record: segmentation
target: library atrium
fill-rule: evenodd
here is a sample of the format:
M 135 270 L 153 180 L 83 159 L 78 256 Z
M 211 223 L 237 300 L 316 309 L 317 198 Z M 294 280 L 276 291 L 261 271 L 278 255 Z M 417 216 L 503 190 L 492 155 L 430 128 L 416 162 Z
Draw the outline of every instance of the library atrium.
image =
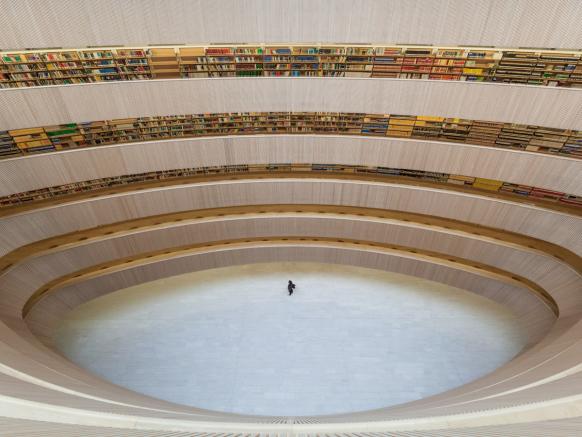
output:
M 0 0 L 0 436 L 15 437 L 320 437 L 582 436 L 582 9 L 578 0 L 164 0 Z

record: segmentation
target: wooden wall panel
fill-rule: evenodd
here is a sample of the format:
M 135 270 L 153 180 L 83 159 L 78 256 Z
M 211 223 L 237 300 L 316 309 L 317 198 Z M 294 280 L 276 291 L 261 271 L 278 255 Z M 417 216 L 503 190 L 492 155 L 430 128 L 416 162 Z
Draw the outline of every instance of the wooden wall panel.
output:
M 27 211 L 0 219 L 0 241 L 2 254 L 22 245 L 53 236 L 135 218 L 188 210 L 243 205 L 282 204 L 322 204 L 369 207 L 418 213 L 454 219 L 519 233 L 551 242 L 567 248 L 578 254 L 582 254 L 582 220 L 578 217 L 525 204 L 456 192 L 419 187 L 358 181 L 304 179 L 268 180 L 249 180 L 209 182 L 171 187 L 163 187 L 99 197 Z
M 192 167 L 249 164 L 284 163 L 316 163 L 378 166 L 439 172 L 487 178 L 533 186 L 582 196 L 582 160 L 549 155 L 480 146 L 415 140 L 366 137 L 291 135 L 264 136 L 260 135 L 159 141 L 97 147 L 4 160 L 0 160 L 0 196 L 41 188 L 106 177 Z
M 66 0 L 47 2 L 40 0 L 3 0 L 0 4 L 3 13 L 0 19 L 0 38 L 3 48 L 48 47 L 75 47 L 80 46 L 223 42 L 337 42 L 360 43 L 378 42 L 387 43 L 463 45 L 494 45 L 508 47 L 582 48 L 582 35 L 577 25 L 582 19 L 579 3 L 574 0 L 558 0 L 551 2 L 540 0 L 523 1 L 519 0 L 476 2 L 450 0 L 445 3 L 427 1 L 411 2 L 404 0 L 335 0 L 332 7 L 326 0 L 256 0 L 243 2 L 236 0 L 193 1 L 169 0 L 162 3 L 151 0 L 130 1 L 108 0 Z
M 395 437 L 519 437 L 525 436 L 534 437 L 572 437 L 582 425 L 582 419 L 578 418 L 557 420 L 534 420 L 524 423 L 502 424 L 471 428 L 451 428 L 409 432 L 410 431 L 390 431 L 389 433 L 375 432 L 376 436 Z M 37 421 L 29 419 L 2 418 L 0 422 L 0 431 L 10 434 L 25 429 L 28 437 L 77 437 L 81 435 L 85 437 L 193 437 L 202 434 L 185 431 L 160 431 L 139 429 L 135 430 L 120 428 L 100 428 L 96 426 L 79 425 L 49 422 L 47 417 L 44 421 Z M 265 437 L 282 435 L 298 427 L 290 424 L 288 430 L 280 429 L 272 433 L 266 432 L 260 434 Z M 237 433 L 227 434 L 216 432 L 203 433 L 204 437 L 233 437 Z M 328 433 L 329 437 L 342 437 L 345 433 Z M 305 419 L 299 418 L 294 420 L 298 423 Z M 303 434 L 310 437 L 315 434 Z
M 554 258 L 531 252 L 516 252 L 515 247 L 495 246 L 502 243 L 493 241 L 485 242 L 482 237 L 462 234 L 457 235 L 452 230 L 425 228 L 416 225 L 403 223 L 385 228 L 382 220 L 374 219 L 370 222 L 364 222 L 364 218 L 357 218 L 325 215 L 325 219 L 286 213 L 286 217 L 271 215 L 261 215 L 257 217 L 241 216 L 236 221 L 234 217 L 225 217 L 226 223 L 219 223 L 221 219 L 201 220 L 196 228 L 184 222 L 164 227 L 158 232 L 133 231 L 127 236 L 115 235 L 100 243 L 83 243 L 77 248 L 32 259 L 22 267 L 18 266 L 4 275 L 1 285 L 3 292 L 1 299 L 8 305 L 12 299 L 4 293 L 11 288 L 16 295 L 40 286 L 44 281 L 82 267 L 142 251 L 152 250 L 188 242 L 229 237 L 235 238 L 254 235 L 272 236 L 280 234 L 281 227 L 289 231 L 288 235 L 300 235 L 302 228 L 305 235 L 311 235 L 308 230 L 315 230 L 317 235 L 345 235 L 406 244 L 427 249 L 443 247 L 447 253 L 454 253 L 456 249 L 462 251 L 464 256 L 481 261 L 496 260 L 497 264 L 510 270 L 514 267 L 530 279 L 541 279 L 547 285 L 567 291 L 569 281 L 564 282 L 567 273 Z M 343 234 L 330 231 L 343 229 L 332 222 L 347 222 Z M 570 288 L 570 295 L 576 297 L 579 287 Z M 281 222 L 277 227 L 273 228 L 273 222 Z M 548 359 L 546 354 L 538 359 Z M 249 220 L 254 224 L 249 227 Z M 304 222 L 302 227 L 299 222 Z
M 540 304 L 539 300 L 526 289 L 506 284 L 478 275 L 428 261 L 411 258 L 404 254 L 400 256 L 369 248 L 346 247 L 342 244 L 291 242 L 284 244 L 256 243 L 226 246 L 217 249 L 211 248 L 203 248 L 196 254 L 181 256 L 169 260 L 156 262 L 119 271 L 64 288 L 40 301 L 29 314 L 27 321 L 33 333 L 43 340 L 48 341 L 53 330 L 66 312 L 87 301 L 110 292 L 157 279 L 194 271 L 225 266 L 263 262 L 294 261 L 322 262 L 351 265 L 373 268 L 406 274 L 431 280 L 471 291 L 507 306 L 512 310 L 523 326 L 527 326 L 530 337 L 530 344 L 537 342 L 555 320 L 550 310 Z
M 441 249 L 449 253 L 493 264 L 525 276 L 535 281 L 539 281 L 552 292 L 560 290 L 559 300 L 565 307 L 565 313 L 575 309 L 580 279 L 575 275 L 568 280 L 568 269 L 562 267 L 556 259 L 529 250 L 523 251 L 494 240 L 488 241 L 482 237 L 407 223 L 394 223 L 390 221 L 338 215 L 319 217 L 312 215 L 285 214 L 281 215 L 267 215 L 214 218 L 195 221 L 197 225 L 181 222 L 161 227 L 159 231 L 145 230 L 131 231 L 129 235 L 114 235 L 101 242 L 82 242 L 78 247 L 32 259 L 21 266 L 17 266 L 5 274 L 0 285 L 3 291 L 0 297 L 7 305 L 14 301 L 13 297 L 20 297 L 13 307 L 18 312 L 29 293 L 50 279 L 90 265 L 145 251 L 149 251 L 184 244 L 215 239 L 282 235 L 281 229 L 287 230 L 286 235 L 315 235 L 309 232 L 314 230 L 316 235 L 328 236 L 357 237 L 408 245 L 430 250 Z M 538 354 L 531 359 L 545 362 L 555 355 L 555 350 L 548 353 Z M 517 368 L 514 372 L 532 365 L 531 360 Z M 568 362 L 562 354 L 560 361 L 566 367 Z M 345 226 L 339 226 L 337 222 L 344 222 Z M 61 300 L 55 296 L 57 303 Z
M 25 303 L 36 290 L 55 279 L 95 265 L 145 253 L 207 242 L 253 238 L 294 237 L 317 237 L 358 240 L 403 246 L 450 255 L 474 261 L 525 277 L 545 289 L 555 298 L 563 318 L 582 310 L 582 296 L 577 292 L 582 286 L 582 278 L 568 266 L 550 255 L 529 248 L 459 231 L 414 223 L 369 217 L 333 214 L 295 213 L 278 213 L 274 214 L 248 214 L 199 219 L 121 232 L 95 240 L 86 240 L 74 245 L 24 260 L 0 276 L 0 300 L 5 303 L 0 310 L 3 315 L 16 316 L 20 314 Z
M 40 387 L 48 388 L 54 391 L 54 396 L 46 396 L 44 400 L 50 404 L 51 400 L 55 398 L 62 402 L 67 402 L 74 407 L 77 398 L 94 400 L 96 405 L 102 404 L 98 408 L 114 409 L 121 402 L 127 406 L 138 405 L 141 410 L 132 411 L 137 414 L 168 415 L 172 413 L 188 414 L 184 418 L 199 417 L 199 410 L 191 407 L 173 404 L 169 402 L 145 396 L 113 384 L 87 372 L 65 358 L 59 353 L 47 348 L 34 336 L 30 332 L 23 319 L 10 320 L 10 328 L 0 322 L 0 349 L 3 367 L 0 375 L 4 374 L 15 379 L 14 383 L 18 385 L 17 380 L 34 384 Z M 29 388 L 21 387 L 21 394 L 25 396 L 29 394 L 38 395 Z M 229 413 L 214 413 L 215 417 L 228 417 Z M 152 409 L 144 412 L 143 408 Z
M 439 420 L 443 420 L 444 419 L 439 419 L 438 417 L 434 419 L 437 422 L 435 423 L 440 423 Z M 444 413 L 449 411 L 451 411 L 446 409 L 441 411 L 443 411 L 443 413 Z M 184 424 L 183 426 L 188 426 Z M 139 274 L 137 277 L 139 278 Z M 153 412 L 150 414 L 154 414 Z M 334 426 L 332 425 L 331 425 L 332 427 Z M 473 408 L 475 407 L 470 407 Z M 82 422 L 85 423 L 87 422 Z
M 35 331 L 40 334 L 50 332 L 51 325 L 60 319 L 59 314 L 87 300 L 107 292 L 136 283 L 153 280 L 158 277 L 204 268 L 209 268 L 221 266 L 219 259 L 231 264 L 263 261 L 297 259 L 287 257 L 285 250 L 278 246 L 274 252 L 269 247 L 261 248 L 252 247 L 245 251 L 244 256 L 238 257 L 235 253 L 241 249 L 231 246 L 229 248 L 214 254 L 207 260 L 191 261 L 195 256 L 190 256 L 149 266 L 116 273 L 64 289 L 63 293 L 55 294 L 33 310 L 29 320 L 32 324 Z M 524 296 L 503 287 L 499 288 L 481 283 L 480 287 L 485 285 L 487 292 L 496 291 L 488 296 L 497 299 L 501 299 L 511 306 L 515 304 L 529 306 L 524 300 Z M 428 272 L 415 261 L 401 260 L 395 264 L 404 268 L 406 272 L 425 277 L 434 279 L 434 276 L 424 276 Z M 378 254 L 368 254 L 357 249 L 358 255 L 352 256 L 348 263 L 370 267 L 369 261 L 378 262 Z M 466 273 L 458 272 L 450 275 L 439 276 L 438 282 L 442 280 L 452 285 L 459 286 L 459 282 L 467 279 Z M 331 254 L 326 250 L 324 254 L 320 254 L 313 259 L 307 255 L 308 259 L 313 261 L 322 260 L 341 263 L 346 262 L 346 257 Z M 305 248 L 290 247 L 288 251 L 291 256 L 299 256 L 302 261 L 306 259 Z M 541 321 L 538 313 L 534 319 L 528 318 L 534 314 L 530 312 L 523 323 L 533 323 L 530 328 L 535 331 Z M 257 258 L 256 254 L 264 251 L 270 252 L 265 256 Z M 385 265 L 381 262 L 379 267 L 391 269 L 393 264 Z M 314 247 L 313 251 L 319 252 L 322 248 Z M 509 296 L 511 300 L 504 300 Z M 473 286 L 475 281 L 471 279 Z
M 14 109 L 0 112 L 0 130 L 35 127 L 73 122 L 81 122 L 143 116 L 201 113 L 260 111 L 356 112 L 453 117 L 470 119 L 528 124 L 557 128 L 582 129 L 582 89 L 536 86 L 430 80 L 305 77 L 271 78 L 267 77 L 253 78 L 235 78 L 185 79 L 94 83 L 90 84 L 5 89 L 0 92 L 0 107 Z
M 409 2 L 402 0 L 338 0 L 332 9 L 325 0 L 217 0 L 213 2 L 172 0 L 164 2 L 74 1 L 49 2 L 0 0 L 0 39 L 3 48 L 166 43 L 327 41 L 576 48 L 582 47 L 582 10 L 576 0 L 483 2 Z M 527 86 L 360 79 L 253 79 L 245 78 L 92 85 L 0 91 L 0 129 L 142 115 L 234 111 L 352 111 L 446 116 L 582 129 L 582 90 L 535 89 Z M 288 419 L 285 425 L 198 425 L 188 420 L 193 416 L 107 405 L 0 376 L 1 394 L 32 399 L 46 404 L 25 404 L 3 397 L 0 401 L 1 415 L 16 419 L 0 419 L 0 433 L 46 436 L 85 435 L 185 435 L 189 433 L 128 429 L 144 427 L 219 431 L 223 437 L 245 433 L 322 433 L 411 429 L 388 434 L 448 436 L 537 435 L 573 436 L 580 430 L 580 420 L 564 418 L 582 415 L 580 402 L 547 404 L 531 402 L 579 393 L 580 378 L 570 367 L 580 363 L 579 341 L 582 324 L 572 327 L 573 319 L 559 321 L 551 335 L 530 352 L 554 357 L 531 369 L 525 354 L 484 382 L 389 412 L 354 414 L 351 419 L 385 422 L 349 424 L 347 418 L 323 419 L 338 423 L 316 426 L 292 423 L 300 419 Z M 1 241 L 5 250 L 45 236 L 153 213 L 231 204 L 280 202 L 354 204 L 426 213 L 488 225 L 543 238 L 582 253 L 581 219 L 524 205 L 435 190 L 363 184 L 296 181 L 244 182 L 166 189 L 117 196 L 27 213 L 0 221 Z M 51 172 L 29 185 L 86 178 L 83 173 L 115 172 L 187 162 L 242 160 L 257 156 L 300 160 L 311 157 L 401 163 L 393 166 L 460 173 L 523 183 L 579 194 L 581 189 L 579 164 L 548 157 L 530 158 L 519 152 L 473 150 L 469 147 L 390 140 L 390 152 L 362 141 L 357 154 L 347 150 L 356 144 L 341 138 L 333 148 L 312 144 L 310 139 L 261 139 L 253 156 L 252 139 L 233 142 L 218 140 L 199 142 L 171 142 L 172 155 L 160 156 L 163 145 L 134 145 L 134 149 L 73 152 L 61 161 L 45 156 L 41 167 L 35 167 L 37 161 L 16 160 L 9 166 L 0 168 L 6 193 L 28 184 L 26 178 L 36 179 L 42 167 Z M 564 271 L 541 262 L 542 255 L 508 259 L 510 248 L 485 250 L 488 243 L 480 242 L 461 247 L 452 235 L 436 241 L 419 231 L 399 238 L 466 254 L 483 248 L 482 257 L 557 285 L 556 291 L 565 301 L 576 282 L 560 279 Z M 5 373 L 18 364 L 23 372 L 40 368 L 39 350 L 2 327 L 0 349 Z M 66 382 L 70 368 L 62 364 L 59 382 L 103 394 L 109 393 L 138 404 L 160 407 L 159 402 L 122 392 L 80 374 Z M 156 268 L 139 274 L 119 273 L 117 285 L 150 277 Z M 425 414 L 424 428 L 490 425 L 486 428 L 420 431 L 417 418 Z M 110 246 L 103 255 L 115 255 L 141 243 L 129 237 L 126 243 Z M 423 271 L 445 281 L 461 280 L 458 275 L 428 267 Z M 58 266 L 47 264 L 27 267 L 30 273 L 54 274 Z M 466 278 L 475 287 L 499 293 L 515 292 Z M 24 417 L 73 423 L 61 425 L 24 421 Z M 126 429 L 78 428 L 72 424 L 107 425 Z M 540 421 L 542 422 L 491 427 L 495 422 Z M 539 380 L 557 372 L 572 372 L 542 384 Z M 205 416 L 205 421 L 238 420 L 227 416 Z M 350 258 L 327 253 L 324 258 L 338 262 Z M 115 412 L 127 416 L 104 416 L 89 410 Z M 404 261 L 392 261 L 392 267 L 413 268 Z M 85 284 L 87 296 L 103 291 Z M 536 330 L 543 322 L 543 317 L 530 320 Z M 78 408 L 73 410 L 46 405 L 53 403 Z M 397 423 L 385 421 L 391 417 L 411 420 Z M 362 234 L 378 235 L 371 225 Z M 234 261 L 232 254 L 221 253 L 224 260 Z M 517 384 L 534 383 L 527 391 Z M 173 263 L 186 269 L 185 259 Z M 478 412 L 507 406 L 484 415 Z M 114 282 L 103 281 L 101 286 L 115 286 Z M 289 250 L 298 257 L 302 248 Z M 22 347 L 26 352 L 19 355 L 13 352 Z M 501 396 L 499 390 L 516 389 Z M 163 418 L 184 419 L 167 423 Z M 508 378 L 496 385 L 495 378 Z M 368 259 L 380 262 L 373 254 Z
M 19 399 L 25 401 L 38 402 L 42 403 L 48 400 L 53 407 L 75 408 L 79 410 L 91 411 L 95 413 L 119 414 L 127 417 L 133 415 L 142 416 L 149 415 L 152 417 L 163 417 L 165 414 L 152 410 L 147 412 L 131 406 L 112 402 L 101 402 L 86 397 L 76 396 L 71 396 L 70 393 L 60 393 L 47 387 L 43 387 L 39 385 L 0 374 L 0 384 L 3 390 L 3 396 Z

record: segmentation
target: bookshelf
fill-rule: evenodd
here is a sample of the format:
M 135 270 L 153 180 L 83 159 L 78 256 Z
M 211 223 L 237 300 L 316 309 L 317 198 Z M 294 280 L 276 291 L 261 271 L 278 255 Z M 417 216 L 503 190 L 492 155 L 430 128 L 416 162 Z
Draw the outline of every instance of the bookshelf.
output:
M 466 61 L 466 51 L 462 49 L 439 49 L 436 54 L 433 61 L 429 79 L 442 80 L 460 80 L 460 78 L 463 73 Z
M 516 124 L 431 116 L 322 112 L 245 112 L 247 113 L 193 114 L 132 118 L 86 122 L 0 132 L 0 159 L 14 156 L 112 144 L 169 139 L 226 135 L 279 134 L 351 135 L 374 136 L 464 143 L 491 147 L 495 147 L 558 155 L 582 159 L 582 132 L 570 130 Z
M 346 47 L 345 75 L 347 77 L 370 77 L 373 71 L 374 49 L 371 47 Z
M 493 80 L 499 82 L 530 84 L 539 84 L 543 81 L 532 74 L 537 63 L 539 55 L 533 52 L 515 52 L 509 51 L 503 53 L 498 65 L 496 66 Z
M 438 139 L 441 133 L 442 124 L 445 119 L 443 117 L 425 116 L 417 116 L 412 130 L 411 136 L 415 138 L 421 138 L 429 140 Z
M 37 153 L 57 150 L 46 132 L 43 128 L 30 128 L 26 129 L 11 130 L 7 132 L 12 138 L 17 147 L 22 151 L 28 153 Z
M 291 72 L 291 54 L 292 52 L 290 47 L 266 47 L 264 51 L 263 61 L 265 65 L 263 69 L 265 76 L 273 76 L 277 77 L 284 76 L 290 76 Z
M 44 59 L 46 68 L 54 84 L 60 85 L 65 84 L 88 83 L 89 79 L 84 67 L 79 52 L 49 52 L 43 54 L 42 58 Z
M 205 50 L 203 47 L 194 47 L 190 48 L 179 48 L 179 57 L 180 73 L 181 77 L 193 78 L 202 77 L 208 77 L 208 71 L 209 73 L 208 65 L 206 61 Z
M 335 47 L 331 46 L 327 47 L 319 47 L 319 59 L 322 76 L 332 77 L 337 76 L 343 76 L 346 70 L 346 48 L 342 47 Z
M 12 155 L 16 155 L 21 153 L 20 149 L 17 146 L 12 135 L 5 131 L 6 132 L 0 132 L 0 159 L 5 156 L 9 157 Z
M 385 136 L 387 135 L 388 125 L 390 118 L 388 115 L 380 115 L 370 114 L 370 115 L 364 115 L 361 129 L 361 133 L 366 135 Z
M 393 47 L 376 47 L 374 53 L 374 59 L 372 71 L 372 77 L 395 78 L 399 77 L 402 67 L 404 57 L 403 48 Z
M 579 56 L 568 54 L 563 54 L 541 53 L 538 62 L 534 68 L 534 74 L 538 76 L 550 86 L 556 86 L 568 82 L 572 73 L 576 69 L 579 58 Z
M 291 76 L 320 76 L 319 48 L 314 46 L 295 46 L 291 48 L 290 63 L 290 68 Z
M 497 192 L 511 196 L 524 197 L 582 208 L 582 197 L 533 187 L 514 184 L 496 180 L 436 172 L 417 170 L 367 166 L 327 164 L 309 164 L 272 163 L 268 164 L 235 165 L 176 169 L 104 178 L 50 187 L 14 194 L 0 198 L 0 207 L 8 207 L 26 204 L 31 202 L 57 198 L 78 193 L 86 192 L 115 187 L 119 187 L 151 181 L 159 181 L 215 174 L 225 174 L 240 173 L 244 174 L 263 173 L 303 172 L 369 175 L 428 182 L 437 184 L 462 186 L 466 188 L 478 190 L 482 192 Z
M 500 134 L 505 126 L 503 123 L 479 121 L 473 121 L 467 137 L 467 142 L 474 144 L 493 147 L 497 145 L 504 147 L 500 140 Z M 523 141 L 527 141 L 526 137 Z
M 147 54 L 147 50 L 141 49 L 117 49 L 114 53 L 114 58 L 118 68 L 122 76 L 123 80 L 140 80 L 149 79 L 154 78 Z
M 401 71 L 398 77 L 400 78 L 413 79 L 429 79 L 433 70 L 433 64 L 435 61 L 434 49 L 430 48 L 406 48 L 404 52 L 403 65 L 402 63 Z
M 158 79 L 179 78 L 180 76 L 180 66 L 176 51 L 174 48 L 157 48 L 153 49 L 150 49 L 148 53 L 149 61 L 149 67 L 153 76 Z
M 0 53 L 0 88 L 8 88 L 85 83 L 103 81 L 187 78 L 268 76 L 273 77 L 359 77 L 472 81 L 568 87 L 582 87 L 582 51 L 525 50 L 509 49 L 387 45 L 383 46 L 305 45 L 241 45 L 231 46 L 193 46 L 118 48 L 90 48 L 77 50 L 5 52 Z
M 231 47 L 214 47 L 206 49 L 206 61 L 208 65 L 208 77 L 232 77 L 236 76 L 236 72 L 235 49 Z
M 2 59 L 2 74 L 3 80 L 0 86 L 15 87 L 20 87 L 39 86 L 53 84 L 53 79 L 48 70 L 42 55 L 38 53 L 6 54 L 4 52 L 1 57 Z
M 92 51 L 86 51 L 80 52 L 80 58 L 88 80 L 89 82 L 110 81 L 116 81 L 124 79 L 119 68 L 117 63 L 111 50 L 96 50 Z
M 412 116 L 407 116 L 398 115 L 394 116 L 389 117 L 387 134 L 385 135 L 392 137 L 399 137 L 408 138 L 412 136 L 413 129 L 416 121 L 416 117 Z
M 87 145 L 85 139 L 76 123 L 62 125 L 50 126 L 44 128 L 47 137 L 56 150 L 60 150 L 83 147 Z
M 263 47 L 238 47 L 234 49 L 235 58 L 235 66 L 236 76 L 263 76 L 263 69 L 264 65 L 263 60 Z

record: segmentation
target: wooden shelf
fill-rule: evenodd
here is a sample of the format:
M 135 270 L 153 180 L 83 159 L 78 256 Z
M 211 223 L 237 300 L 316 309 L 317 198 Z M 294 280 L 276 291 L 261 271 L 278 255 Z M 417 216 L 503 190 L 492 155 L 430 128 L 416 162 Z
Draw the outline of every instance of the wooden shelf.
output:
M 156 48 L 96 48 L 76 50 L 0 53 L 0 88 L 10 88 L 120 80 L 250 76 L 299 76 L 364 77 L 498 82 L 567 87 L 582 87 L 582 52 L 572 52 L 458 48 L 381 46 L 300 45 L 283 46 L 240 45 L 227 47 L 211 46 L 183 46 Z
M 582 160 L 582 132 L 570 130 L 506 123 L 427 116 L 415 116 L 380 114 L 309 112 L 249 112 L 243 113 L 202 114 L 176 115 L 96 121 L 0 132 L 0 159 L 29 154 L 52 152 L 66 149 L 141 141 L 150 141 L 164 139 L 226 135 L 289 134 L 348 135 L 379 136 L 462 143 L 565 156 Z
M 515 196 L 524 197 L 582 208 L 582 198 L 564 193 L 546 190 L 534 187 L 514 184 L 496 180 L 436 172 L 382 167 L 327 164 L 292 164 L 270 163 L 271 164 L 234 165 L 176 169 L 104 178 L 51 187 L 0 197 L 0 207 L 7 207 L 26 204 L 32 202 L 58 198 L 79 193 L 148 182 L 213 174 L 239 173 L 246 174 L 272 172 L 284 172 L 345 173 L 382 176 L 448 185 L 454 185 L 486 192 L 497 192 Z
M 145 141 L 163 138 L 240 134 L 275 133 L 301 133 L 367 135 L 423 139 L 465 143 L 562 155 L 582 159 L 582 133 L 577 131 L 522 125 L 429 116 L 413 116 L 357 113 L 279 113 L 247 113 L 203 114 L 137 118 L 103 121 L 0 132 L 0 155 L 7 157 L 12 155 L 34 153 L 67 148 L 93 146 L 133 141 Z

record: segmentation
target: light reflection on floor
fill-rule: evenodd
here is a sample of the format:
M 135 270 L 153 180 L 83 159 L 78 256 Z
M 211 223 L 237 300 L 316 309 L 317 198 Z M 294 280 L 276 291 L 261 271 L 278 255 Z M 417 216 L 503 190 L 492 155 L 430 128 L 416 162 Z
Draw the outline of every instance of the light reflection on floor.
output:
M 310 263 L 278 263 L 231 267 L 190 274 L 133 287 L 90 302 L 71 313 L 57 332 L 56 345 L 73 361 L 115 383 L 158 398 L 209 409 L 249 414 L 282 415 L 318 415 L 370 409 L 411 401 L 461 385 L 490 372 L 516 355 L 525 343 L 525 335 L 509 311 L 492 302 L 469 293 L 435 283 L 406 276 L 361 268 Z M 286 289 L 287 279 L 292 279 L 297 285 L 295 294 L 289 298 Z

